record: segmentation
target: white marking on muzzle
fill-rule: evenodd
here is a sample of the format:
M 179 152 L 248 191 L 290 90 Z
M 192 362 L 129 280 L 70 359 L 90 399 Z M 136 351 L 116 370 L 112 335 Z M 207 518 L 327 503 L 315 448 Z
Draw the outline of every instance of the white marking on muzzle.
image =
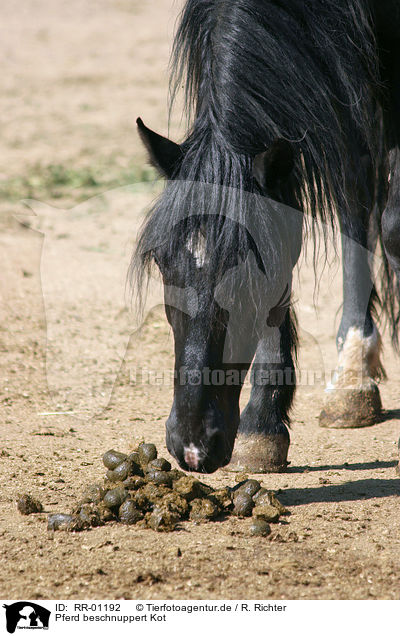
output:
M 184 450 L 184 460 L 187 465 L 191 468 L 195 470 L 198 468 L 199 462 L 199 450 L 191 443 L 189 447 L 185 447 Z

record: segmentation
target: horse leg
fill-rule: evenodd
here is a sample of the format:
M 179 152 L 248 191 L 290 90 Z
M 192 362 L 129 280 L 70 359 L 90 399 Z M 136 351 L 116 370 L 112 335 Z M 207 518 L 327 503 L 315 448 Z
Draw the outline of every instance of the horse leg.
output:
M 386 254 L 390 265 L 392 269 L 396 274 L 399 282 L 400 280 L 400 149 L 396 148 L 391 151 L 391 161 L 390 182 L 387 206 L 384 211 L 381 222 L 382 236 Z
M 391 151 L 390 162 L 390 182 L 387 205 L 382 216 L 381 222 L 382 236 L 384 246 L 389 265 L 397 277 L 397 294 L 400 302 L 400 149 L 397 147 Z M 399 461 L 395 471 L 400 475 L 400 438 L 398 442 L 399 456 Z M 395 332 L 398 324 L 394 324 L 394 330 Z
M 288 429 L 289 421 L 289 411 L 294 397 L 296 380 L 293 358 L 296 346 L 296 332 L 293 318 L 288 311 L 280 330 L 280 349 L 279 356 L 280 362 L 265 362 L 271 358 L 270 343 L 266 338 L 259 342 L 251 372 L 252 382 L 252 388 L 249 401 L 241 416 L 236 442 L 229 469 L 235 471 L 248 471 L 252 473 L 284 472 L 288 466 L 287 457 L 290 440 Z
M 370 262 L 370 254 L 368 250 L 368 229 L 373 193 L 362 190 L 358 187 L 353 216 L 350 223 L 340 218 L 342 245 L 343 289 L 343 313 L 337 337 L 338 362 L 333 381 L 327 387 L 327 399 L 319 418 L 320 426 L 331 428 L 355 428 L 373 425 L 381 419 L 381 401 L 377 381 L 384 373 L 380 360 L 381 340 L 371 314 L 375 292 L 371 277 Z M 363 183 L 373 183 L 373 179 L 366 178 Z M 370 161 L 364 156 L 364 167 Z M 368 176 L 368 168 L 363 174 Z
M 397 40 L 390 50 L 390 59 L 388 63 L 387 80 L 391 88 L 390 93 L 390 106 L 386 114 L 388 120 L 388 126 L 391 131 L 391 139 L 389 156 L 390 176 L 387 201 L 381 220 L 382 239 L 387 259 L 391 269 L 397 276 L 397 296 L 400 301 L 400 44 Z M 396 322 L 393 326 L 395 332 L 397 326 Z

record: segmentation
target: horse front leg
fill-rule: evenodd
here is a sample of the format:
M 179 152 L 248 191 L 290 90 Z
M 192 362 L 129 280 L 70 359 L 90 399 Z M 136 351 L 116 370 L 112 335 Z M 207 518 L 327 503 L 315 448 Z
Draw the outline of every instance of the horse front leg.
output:
M 368 249 L 368 235 L 369 211 L 372 206 L 371 200 L 364 200 L 364 205 L 355 206 L 354 215 L 350 222 L 341 219 L 343 286 L 343 313 L 337 337 L 338 364 L 331 383 L 326 388 L 327 398 L 319 417 L 320 426 L 330 428 L 355 428 L 369 426 L 379 422 L 382 416 L 382 407 L 377 381 L 385 375 L 380 359 L 381 347 L 380 335 L 372 318 L 372 312 L 375 293 L 370 270 L 370 253 Z
M 288 464 L 287 458 L 290 441 L 288 429 L 290 408 L 292 404 L 296 386 L 296 380 L 293 358 L 296 345 L 296 332 L 293 318 L 288 310 L 285 319 L 279 330 L 278 343 L 279 352 L 275 351 L 277 344 L 272 344 L 270 339 L 264 339 L 259 342 L 251 371 L 252 388 L 249 401 L 241 416 L 239 428 L 229 469 L 235 471 L 245 471 L 256 473 L 285 472 Z

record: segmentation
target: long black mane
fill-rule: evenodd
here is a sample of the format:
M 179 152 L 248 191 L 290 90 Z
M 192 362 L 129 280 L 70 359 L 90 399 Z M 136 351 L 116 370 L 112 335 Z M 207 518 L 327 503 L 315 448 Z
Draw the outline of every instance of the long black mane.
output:
M 187 233 L 201 230 L 207 245 L 215 245 L 216 239 L 221 250 L 215 270 L 224 257 L 248 243 L 248 235 L 230 224 L 219 223 L 217 239 L 215 224 L 202 222 L 211 212 L 235 207 L 239 226 L 246 226 L 246 214 L 258 215 L 261 240 L 268 240 L 268 221 L 263 217 L 263 203 L 257 203 L 251 211 L 243 203 L 243 193 L 259 193 L 252 175 L 255 156 L 267 149 L 276 138 L 284 138 L 292 143 L 296 159 L 290 187 L 291 199 L 280 193 L 281 202 L 297 207 L 332 226 L 338 212 L 351 223 L 352 200 L 348 185 L 349 169 L 356 168 L 361 148 L 374 159 L 380 156 L 374 119 L 376 97 L 379 90 L 377 55 L 368 1 L 362 0 L 187 0 L 181 16 L 173 47 L 171 86 L 172 98 L 184 84 L 190 126 L 182 146 L 183 158 L 175 174 L 151 212 L 142 231 L 132 269 L 149 264 L 153 256 L 152 247 L 163 241 L 166 258 L 173 259 L 187 237 L 180 221 L 194 206 L 197 213 L 186 226 Z M 203 200 L 197 187 L 195 197 L 188 183 L 223 185 L 222 190 L 205 188 Z
M 375 43 L 367 0 L 188 0 L 182 14 L 174 45 L 172 60 L 172 95 L 184 83 L 189 114 L 194 114 L 193 128 L 185 145 L 190 152 L 190 177 L 197 178 L 199 166 L 204 164 L 201 153 L 211 136 L 222 150 L 252 157 L 267 148 L 277 136 L 293 142 L 298 151 L 296 177 L 312 214 L 319 214 L 323 220 L 329 220 L 337 208 L 347 208 L 345 187 L 349 161 L 359 155 L 360 144 L 376 158 L 378 151 L 373 118 L 374 99 L 378 84 L 378 69 Z M 213 171 L 214 161 L 206 169 Z

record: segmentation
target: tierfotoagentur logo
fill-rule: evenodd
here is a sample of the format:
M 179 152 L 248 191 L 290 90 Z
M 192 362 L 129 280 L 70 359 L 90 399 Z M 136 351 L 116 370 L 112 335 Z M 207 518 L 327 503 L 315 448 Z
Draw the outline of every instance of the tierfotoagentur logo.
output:
M 42 629 L 47 630 L 49 626 L 49 621 L 51 612 L 45 608 L 35 603 L 28 601 L 20 601 L 9 605 L 5 604 L 2 607 L 5 608 L 6 620 L 6 626 L 7 632 L 11 634 L 15 633 L 16 629 L 22 629 L 35 630 Z

